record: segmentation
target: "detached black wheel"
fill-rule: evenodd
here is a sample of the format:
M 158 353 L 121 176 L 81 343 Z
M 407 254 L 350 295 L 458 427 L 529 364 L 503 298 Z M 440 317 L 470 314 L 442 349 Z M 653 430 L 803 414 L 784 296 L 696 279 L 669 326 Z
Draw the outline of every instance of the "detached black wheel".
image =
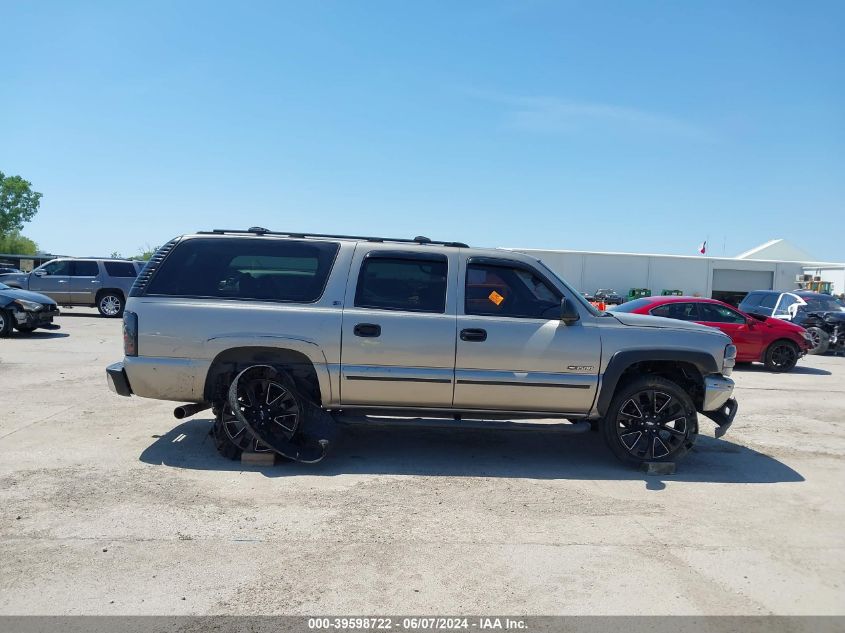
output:
M 8 337 L 11 333 L 13 328 L 12 321 L 13 318 L 10 312 L 6 310 L 0 309 L 0 338 Z
M 605 440 L 614 455 L 624 463 L 634 466 L 647 462 L 676 462 L 683 458 L 695 443 L 698 431 L 696 410 L 688 394 L 675 383 L 657 376 L 644 376 L 627 383 L 619 389 L 612 400 L 603 425 Z
M 800 354 L 798 346 L 790 341 L 776 341 L 769 346 L 766 352 L 764 359 L 765 366 L 769 371 L 776 372 L 786 372 L 792 370 L 796 365 Z
M 808 352 L 809 354 L 818 355 L 823 354 L 827 352 L 830 344 L 830 337 L 828 333 L 822 329 L 817 327 L 808 327 L 805 331 L 810 335 L 812 347 Z
M 220 410 L 216 417 L 211 433 L 217 450 L 222 456 L 232 460 L 239 460 L 243 452 L 272 452 L 271 448 L 262 442 L 232 413 L 227 403 Z
M 124 298 L 121 293 L 112 291 L 105 291 L 98 296 L 97 301 L 97 309 L 102 316 L 109 318 L 114 318 L 121 317 L 124 311 L 125 306 Z

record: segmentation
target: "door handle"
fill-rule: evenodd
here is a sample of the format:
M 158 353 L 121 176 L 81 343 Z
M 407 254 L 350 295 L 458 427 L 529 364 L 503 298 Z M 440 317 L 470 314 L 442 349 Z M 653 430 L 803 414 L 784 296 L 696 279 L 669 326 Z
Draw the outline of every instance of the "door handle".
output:
M 487 337 L 487 331 L 483 329 L 463 329 L 460 333 L 461 340 L 471 342 L 481 342 L 486 341 Z
M 354 326 L 353 332 L 355 336 L 364 337 L 379 337 L 381 333 L 381 325 L 366 323 L 362 323 Z

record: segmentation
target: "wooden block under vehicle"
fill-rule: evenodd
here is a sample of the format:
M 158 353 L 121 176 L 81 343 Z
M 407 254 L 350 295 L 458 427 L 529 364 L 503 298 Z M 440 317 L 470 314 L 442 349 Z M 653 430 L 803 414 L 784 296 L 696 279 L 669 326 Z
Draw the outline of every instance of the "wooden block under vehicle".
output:
M 675 462 L 645 462 L 641 464 L 641 468 L 647 475 L 670 475 L 675 474 L 676 466 Z
M 276 454 L 272 452 L 248 452 L 244 451 L 241 456 L 241 460 L 242 464 L 268 466 L 275 466 Z

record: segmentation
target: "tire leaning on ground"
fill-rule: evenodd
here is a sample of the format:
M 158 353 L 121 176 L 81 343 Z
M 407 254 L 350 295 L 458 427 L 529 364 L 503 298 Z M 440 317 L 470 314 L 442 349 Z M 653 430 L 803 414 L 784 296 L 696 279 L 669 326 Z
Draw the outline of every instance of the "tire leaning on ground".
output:
M 12 316 L 10 312 L 6 310 L 0 309 L 0 338 L 8 337 L 12 331 Z
M 766 351 L 764 358 L 765 365 L 768 370 L 774 372 L 786 372 L 792 370 L 796 365 L 800 354 L 798 346 L 793 342 L 784 340 L 780 340 L 772 343 Z
M 830 335 L 822 329 L 817 327 L 809 327 L 805 329 L 811 338 L 813 347 L 808 352 L 809 354 L 818 355 L 823 354 L 827 352 L 830 344 Z
M 623 463 L 634 466 L 647 462 L 676 462 L 683 458 L 694 444 L 698 433 L 697 416 L 694 404 L 687 393 L 674 382 L 658 376 L 645 375 L 624 383 L 615 393 L 603 422 L 603 436 L 612 453 Z
M 115 318 L 122 317 L 125 305 L 124 297 L 121 293 L 114 291 L 102 291 L 97 297 L 97 308 L 101 315 L 108 318 Z

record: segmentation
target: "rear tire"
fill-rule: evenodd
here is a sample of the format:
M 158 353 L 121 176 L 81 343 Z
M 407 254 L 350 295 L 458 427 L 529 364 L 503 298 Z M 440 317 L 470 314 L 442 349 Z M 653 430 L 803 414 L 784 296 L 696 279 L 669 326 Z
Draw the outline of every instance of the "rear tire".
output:
M 97 308 L 101 316 L 108 318 L 117 318 L 122 317 L 125 306 L 125 300 L 121 292 L 115 291 L 107 290 L 100 293 L 97 297 Z
M 213 439 L 217 451 L 224 457 L 231 460 L 239 460 L 244 452 L 273 452 L 271 448 L 262 442 L 247 428 L 238 421 L 227 404 L 219 409 L 210 433 Z M 280 455 L 276 455 L 277 460 L 286 461 L 286 458 Z
M 679 462 L 695 444 L 698 432 L 696 409 L 689 395 L 675 383 L 659 376 L 645 375 L 627 382 L 617 389 L 603 422 L 603 434 L 610 451 L 623 463 L 636 467 L 646 462 Z
M 830 338 L 829 334 L 819 327 L 809 327 L 805 329 L 811 337 L 813 346 L 808 352 L 809 354 L 818 355 L 823 354 L 827 352 L 830 344 Z
M 13 328 L 12 323 L 13 318 L 11 313 L 6 310 L 0 309 L 0 338 L 8 337 L 11 333 Z
M 799 347 L 793 342 L 784 340 L 780 340 L 772 343 L 765 352 L 764 361 L 767 370 L 779 373 L 791 371 L 796 365 L 800 355 Z

